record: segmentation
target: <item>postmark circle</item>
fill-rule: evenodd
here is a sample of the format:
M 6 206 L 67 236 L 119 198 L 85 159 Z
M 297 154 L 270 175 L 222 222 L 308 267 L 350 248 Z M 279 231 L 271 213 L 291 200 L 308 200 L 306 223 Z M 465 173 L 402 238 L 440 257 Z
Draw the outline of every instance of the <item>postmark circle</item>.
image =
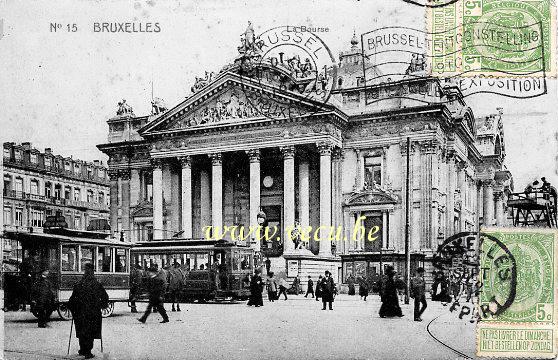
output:
M 323 40 L 312 32 L 302 31 L 297 27 L 289 26 L 280 26 L 268 30 L 257 36 L 252 47 L 246 51 L 240 59 L 241 72 L 241 78 L 247 85 L 251 83 L 258 86 L 262 90 L 255 92 L 247 86 L 243 87 L 247 101 L 259 114 L 272 119 L 288 118 L 315 113 L 321 109 L 321 105 L 327 103 L 336 84 L 337 72 L 337 65 L 331 52 Z

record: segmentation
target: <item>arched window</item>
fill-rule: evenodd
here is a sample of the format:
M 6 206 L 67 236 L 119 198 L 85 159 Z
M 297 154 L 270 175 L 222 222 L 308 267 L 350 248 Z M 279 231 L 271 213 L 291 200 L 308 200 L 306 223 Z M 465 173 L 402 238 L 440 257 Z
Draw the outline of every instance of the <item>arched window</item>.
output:
M 341 86 L 343 82 L 343 79 L 340 77 L 338 80 L 338 86 Z
M 498 136 L 496 137 L 495 146 L 495 155 L 501 156 L 500 155 L 502 154 L 501 145 L 501 141 L 500 136 Z

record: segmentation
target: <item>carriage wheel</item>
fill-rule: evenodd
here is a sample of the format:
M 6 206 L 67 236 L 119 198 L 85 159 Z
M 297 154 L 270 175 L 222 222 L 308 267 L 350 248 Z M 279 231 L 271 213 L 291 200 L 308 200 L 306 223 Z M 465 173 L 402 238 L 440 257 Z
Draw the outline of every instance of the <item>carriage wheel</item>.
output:
M 67 305 L 67 303 L 60 303 L 58 306 L 57 311 L 60 317 L 64 320 L 71 320 L 72 318 L 72 314 Z
M 109 302 L 107 307 L 103 309 L 102 310 L 102 317 L 105 318 L 106 318 L 112 315 L 114 311 L 114 302 Z

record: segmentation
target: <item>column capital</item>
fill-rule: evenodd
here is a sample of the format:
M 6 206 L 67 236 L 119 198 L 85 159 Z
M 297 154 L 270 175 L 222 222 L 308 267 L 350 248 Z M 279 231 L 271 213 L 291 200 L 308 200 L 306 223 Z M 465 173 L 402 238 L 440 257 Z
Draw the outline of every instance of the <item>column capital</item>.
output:
M 294 159 L 295 149 L 296 148 L 292 145 L 290 145 L 281 147 L 280 146 L 280 150 L 284 159 Z
M 153 169 L 162 169 L 162 159 L 158 158 L 151 158 L 150 161 L 151 165 Z
M 342 148 L 338 147 L 334 147 L 332 153 L 334 161 L 335 160 L 339 160 L 343 159 L 344 154 L 344 150 Z
M 327 142 L 320 142 L 316 144 L 318 148 L 319 152 L 321 156 L 327 155 L 331 155 L 333 149 L 333 145 L 331 143 Z
M 222 153 L 210 153 L 212 154 L 208 154 L 208 155 L 211 160 L 213 165 L 222 165 Z
M 494 200 L 496 201 L 503 200 L 503 191 L 494 191 L 493 196 L 494 196 Z
M 182 168 L 190 168 L 191 166 L 191 156 L 187 155 L 186 156 L 182 156 L 178 158 L 178 159 L 180 163 Z
M 118 174 L 121 179 L 125 181 L 130 180 L 130 177 L 131 173 L 129 169 L 122 169 L 118 171 Z
M 493 187 L 495 184 L 495 180 L 493 179 L 485 179 L 481 180 L 483 186 L 488 187 Z
M 461 171 L 466 169 L 468 166 L 466 161 L 459 159 L 457 159 L 456 162 L 457 171 Z
M 246 154 L 247 154 L 249 158 L 249 162 L 252 163 L 259 162 L 260 160 L 260 156 L 261 154 L 259 149 L 248 149 L 250 150 L 246 150 Z

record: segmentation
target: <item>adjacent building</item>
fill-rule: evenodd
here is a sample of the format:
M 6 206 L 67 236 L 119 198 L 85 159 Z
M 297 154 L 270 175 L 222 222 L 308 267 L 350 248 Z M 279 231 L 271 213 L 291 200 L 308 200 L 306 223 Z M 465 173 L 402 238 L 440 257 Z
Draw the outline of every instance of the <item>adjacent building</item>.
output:
M 3 148 L 3 230 L 19 232 L 41 232 L 43 224 L 47 216 L 61 214 L 65 217 L 68 228 L 79 230 L 101 230 L 97 227 L 104 222 L 95 220 L 104 220 L 108 224 L 109 214 L 109 190 L 107 169 L 100 161 L 88 162 L 53 154 L 51 149 L 47 148 L 42 152 L 32 147 L 32 143 L 26 142 L 19 144 L 5 142 Z M 9 254 L 10 244 L 6 244 L 5 254 Z
M 404 273 L 405 229 L 408 221 L 412 268 L 421 265 L 431 270 L 430 260 L 440 242 L 456 232 L 477 230 L 480 225 L 505 225 L 505 196 L 512 186 L 511 175 L 503 163 L 505 156 L 502 111 L 485 117 L 476 116 L 455 84 L 423 74 L 413 74 L 398 80 L 364 84 L 360 69 L 374 66 L 361 52 L 357 39 L 353 38 L 347 50 L 340 53 L 336 84 L 328 103 L 318 104 L 285 89 L 284 84 L 274 84 L 273 79 L 285 79 L 284 73 L 264 77 L 267 82 L 252 80 L 242 70 L 242 63 L 248 55 L 244 53 L 180 103 L 169 109 L 155 106 L 152 116 L 136 116 L 125 101 L 121 102 L 116 116 L 108 120 L 109 130 L 108 142 L 97 147 L 109 156 L 111 227 L 130 235 L 130 241 L 146 241 L 179 238 L 203 238 L 205 226 L 257 226 L 263 216 L 268 225 L 280 229 L 274 238 L 263 243 L 250 238 L 245 245 L 253 247 L 262 259 L 270 258 L 273 270 L 286 272 L 289 278 L 321 275 L 328 268 L 343 283 L 350 274 L 359 277 L 381 272 L 380 265 L 393 265 L 399 273 Z M 305 228 L 333 227 L 341 231 L 337 241 L 326 241 L 322 231 L 301 246 L 288 239 L 287 229 L 295 223 Z M 251 99 L 259 97 L 289 106 L 288 116 L 282 110 L 273 116 L 262 114 Z M 374 240 L 352 239 L 357 227 L 363 227 Z M 270 66 L 262 69 L 271 73 L 281 71 Z

